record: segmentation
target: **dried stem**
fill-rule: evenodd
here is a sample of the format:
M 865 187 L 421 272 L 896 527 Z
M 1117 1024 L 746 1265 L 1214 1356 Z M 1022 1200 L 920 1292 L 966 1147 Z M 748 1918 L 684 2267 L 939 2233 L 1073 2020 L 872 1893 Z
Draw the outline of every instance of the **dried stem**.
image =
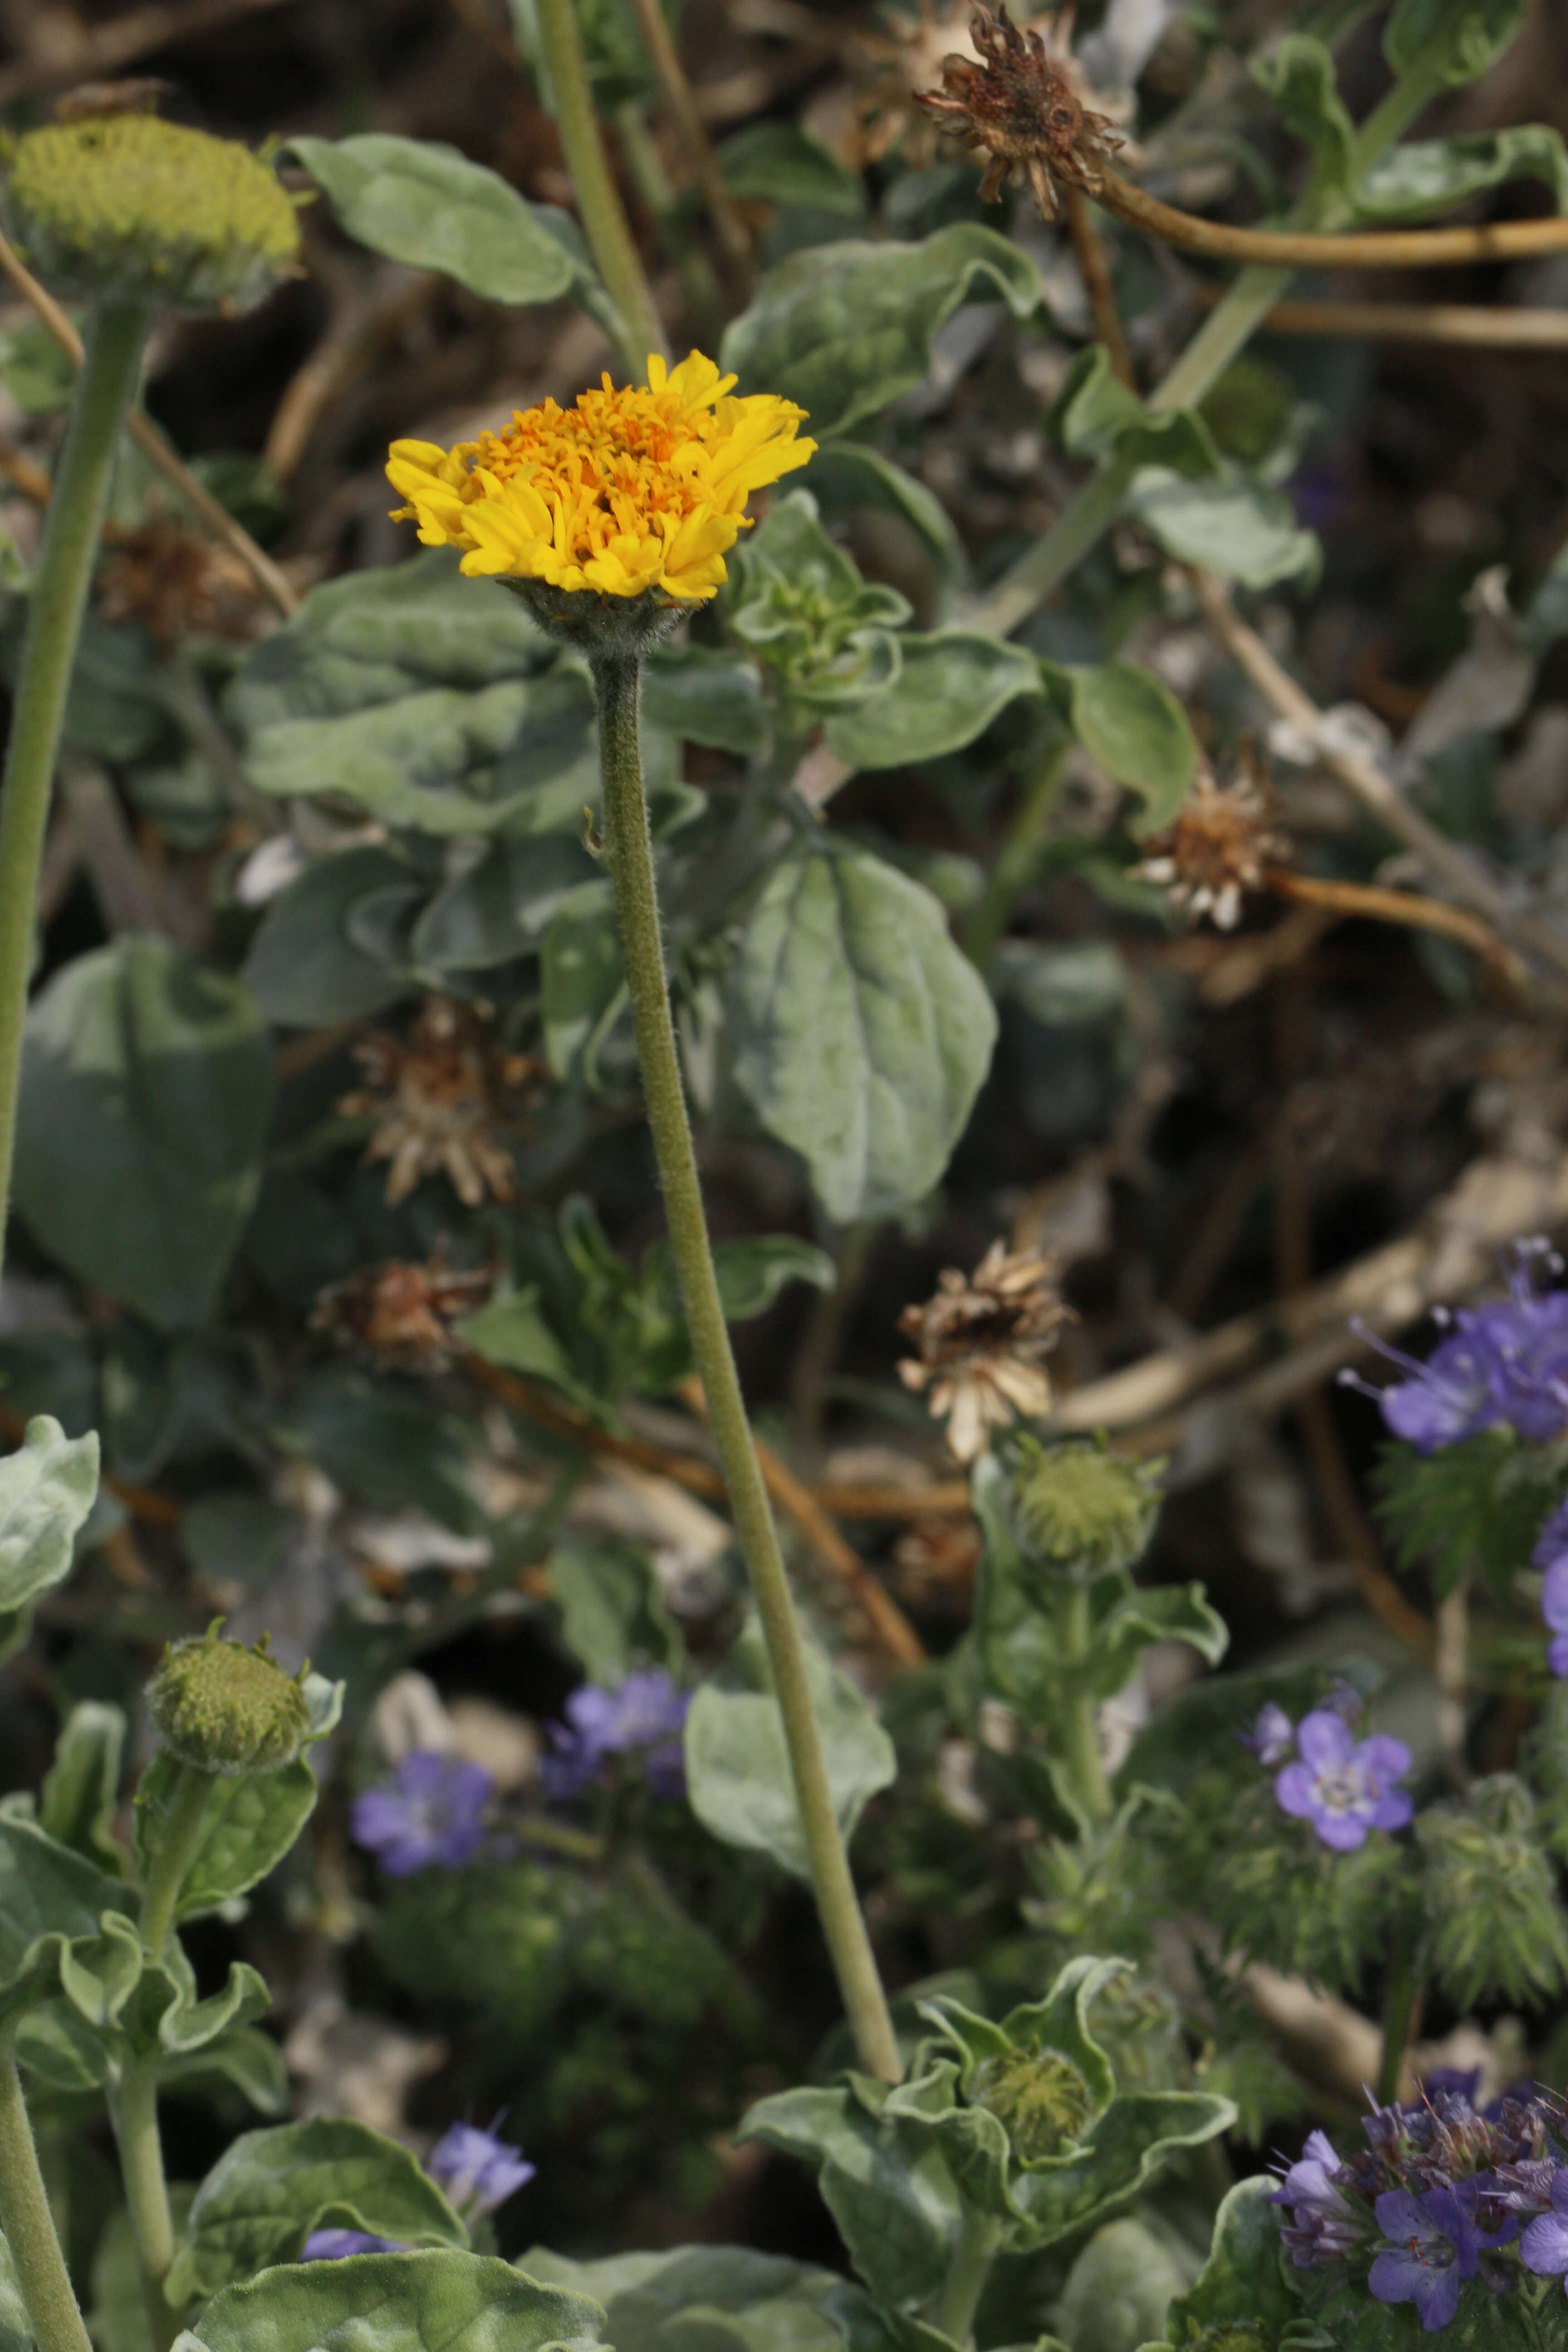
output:
M 632 4 L 664 100 L 676 125 L 686 157 L 693 170 L 739 290 L 746 292 L 753 272 L 751 237 L 727 185 L 659 0 L 632 0 Z
M 1131 353 L 1119 312 L 1104 247 L 1093 217 L 1093 207 L 1082 191 L 1070 184 L 1064 186 L 1066 226 L 1086 293 L 1097 340 L 1106 347 L 1115 376 L 1131 390 L 1138 389 Z
M 1328 338 L 1338 337 L 1519 350 L 1557 350 L 1568 348 L 1568 310 L 1437 303 L 1302 301 L 1283 300 L 1271 307 L 1262 323 L 1267 332 Z M 1220 291 L 1205 287 L 1199 299 L 1218 300 Z
M 151 463 L 167 479 L 210 529 L 241 561 L 285 619 L 298 611 L 300 600 L 283 574 L 242 527 L 184 464 L 154 424 L 141 411 L 132 409 L 126 421 L 127 432 Z M 0 235 L 0 269 L 16 287 L 56 341 L 79 371 L 85 355 L 82 341 L 69 318 L 23 263 L 5 237 Z
M 1527 976 L 1520 961 L 1479 917 L 1447 903 L 1419 895 L 1333 878 L 1310 876 L 1271 865 L 1264 869 L 1264 883 L 1275 895 L 1350 918 L 1361 917 L 1436 932 L 1457 940 L 1500 971 L 1512 989 L 1519 991 Z
M 1179 249 L 1219 259 L 1285 268 L 1412 268 L 1454 267 L 1474 262 L 1500 262 L 1568 250 L 1568 216 L 1437 229 L 1340 232 L 1251 230 L 1209 222 L 1162 203 L 1106 167 L 1098 200 L 1104 210 Z

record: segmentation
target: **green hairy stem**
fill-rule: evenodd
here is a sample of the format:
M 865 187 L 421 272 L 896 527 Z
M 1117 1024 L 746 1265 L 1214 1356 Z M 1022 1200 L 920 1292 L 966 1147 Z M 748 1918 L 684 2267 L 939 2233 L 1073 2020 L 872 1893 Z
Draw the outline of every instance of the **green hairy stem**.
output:
M 15 2055 L 15 2026 L 0 2031 L 0 2221 L 39 2352 L 93 2352 L 68 2275 L 39 2166 Z
M 153 1958 L 161 1955 L 173 1929 L 179 1896 L 199 1846 L 217 1777 L 186 1763 L 179 1767 L 174 1798 L 164 1816 L 161 1841 L 150 1868 L 142 1895 L 141 1925 L 143 1943 Z
M 1087 1690 L 1077 1690 L 1066 1700 L 1061 1728 L 1064 1767 L 1074 1793 L 1088 1818 L 1098 1822 L 1108 1818 L 1114 1809 L 1100 1755 L 1095 1700 Z M 1087 1583 L 1075 1582 L 1067 1589 L 1057 1620 L 1062 1660 L 1069 1671 L 1073 1664 L 1087 1658 L 1090 1645 L 1089 1600 Z
M 641 382 L 649 352 L 668 353 L 667 341 L 614 179 L 594 104 L 573 0 L 537 0 L 539 36 L 554 97 L 558 126 L 584 231 L 600 274 L 623 321 L 622 357 L 635 382 Z
M 174 2239 L 157 2118 L 155 2070 L 150 2061 L 129 2063 L 110 2095 L 110 2109 L 129 2213 L 142 2275 L 143 2302 L 155 2352 L 166 2352 L 179 2330 L 179 2322 L 163 2295 L 163 2284 L 174 2257 Z
M 681 1078 L 664 962 L 638 737 L 639 666 L 637 657 L 610 652 L 595 657 L 605 790 L 605 839 L 647 1108 L 664 1197 L 669 1237 L 694 1356 L 769 1654 L 823 1927 L 862 2065 L 873 2075 L 896 2084 L 902 2070 L 889 2014 L 840 1834 L 807 1678 L 805 1654 L 771 1508 L 756 1454 L 720 1296 Z
M 993 2219 L 966 2209 L 956 2246 L 933 2315 L 934 2326 L 962 2347 L 972 2340 L 975 2315 L 994 2259 L 999 2231 Z
M 121 425 L 136 386 L 150 319 L 141 304 L 105 301 L 92 312 L 60 460 L 55 476 L 29 606 L 0 800 L 0 1263 L 3 1259 L 14 1152 L 24 1024 L 32 961 L 38 877 L 68 687 Z

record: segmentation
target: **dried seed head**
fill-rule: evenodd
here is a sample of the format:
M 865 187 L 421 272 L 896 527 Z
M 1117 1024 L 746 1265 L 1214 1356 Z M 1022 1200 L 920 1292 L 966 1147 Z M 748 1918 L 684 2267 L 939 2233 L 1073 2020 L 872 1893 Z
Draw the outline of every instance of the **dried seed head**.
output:
M 529 1055 L 508 1052 L 496 1033 L 494 1020 L 478 1008 L 438 997 L 428 1000 L 405 1039 L 382 1031 L 372 1033 L 355 1047 L 367 1083 L 342 1099 L 337 1108 L 346 1117 L 373 1117 L 377 1122 L 364 1157 L 389 1160 L 386 1197 L 394 1205 L 407 1196 L 424 1177 L 445 1172 L 466 1207 L 477 1207 L 489 1196 L 504 1203 L 515 1199 L 516 1186 L 512 1159 L 499 1131 L 502 1112 L 534 1098 L 531 1084 L 542 1076 L 542 1066 Z
M 297 1759 L 310 1728 L 310 1712 L 301 1675 L 290 1678 L 269 1655 L 265 1636 L 254 1649 L 222 1638 L 216 1622 L 205 1637 L 169 1647 L 147 1687 L 148 1707 L 164 1747 L 183 1763 L 223 1777 L 251 1777 L 279 1771 Z
M 321 1291 L 310 1317 L 310 1327 L 375 1359 L 381 1365 L 416 1373 L 438 1372 L 447 1367 L 451 1353 L 450 1320 L 482 1307 L 495 1286 L 496 1274 L 492 1267 L 462 1272 L 450 1268 L 439 1248 L 426 1264 L 395 1261 L 361 1270 Z
M 1206 772 L 1201 773 L 1171 826 L 1146 840 L 1144 856 L 1133 871 L 1144 879 L 1164 886 L 1173 905 L 1194 919 L 1208 913 L 1220 929 L 1233 929 L 1240 918 L 1244 892 L 1263 887 L 1266 867 L 1289 856 L 1289 839 L 1274 827 L 1272 804 L 1266 780 L 1250 759 L 1228 788 L 1222 789 Z
M 119 540 L 103 564 L 100 579 L 100 606 L 107 620 L 142 622 L 161 648 L 170 649 L 190 632 L 237 638 L 251 635 L 258 608 L 254 582 L 237 560 L 170 516 L 157 516 Z
M 1093 196 L 1102 187 L 1102 167 L 1111 152 L 1125 143 L 1110 117 L 1086 105 L 1082 81 L 1070 55 L 1071 11 L 1063 9 L 1045 27 L 1015 26 L 1005 5 L 995 14 L 977 4 L 971 23 L 978 59 L 954 53 L 943 60 L 942 92 L 919 92 L 915 101 L 944 132 L 965 139 L 990 158 L 979 188 L 983 200 L 996 201 L 1010 178 L 1028 184 L 1043 220 L 1055 221 L 1058 210 L 1055 183 L 1061 180 Z
M 0 144 L 0 197 L 6 228 L 37 274 L 58 291 L 89 299 L 117 299 L 190 310 L 232 312 L 250 308 L 298 268 L 299 237 L 296 207 L 269 168 L 243 145 L 139 112 L 118 111 L 77 119 L 28 131 Z
M 928 1394 L 931 1413 L 947 1422 L 948 1444 L 960 1462 L 973 1461 L 984 1447 L 991 1430 L 1005 1427 L 1017 1415 L 1038 1419 L 1049 1410 L 1051 1390 L 1042 1360 L 1057 1343 L 1061 1325 L 1070 1313 L 1059 1297 L 1050 1255 L 1007 1252 L 1000 1241 L 994 1244 L 971 1278 L 952 1268 L 945 1270 L 931 1300 L 904 1309 L 898 1327 L 919 1344 L 919 1356 L 900 1361 L 899 1372 L 907 1388 Z

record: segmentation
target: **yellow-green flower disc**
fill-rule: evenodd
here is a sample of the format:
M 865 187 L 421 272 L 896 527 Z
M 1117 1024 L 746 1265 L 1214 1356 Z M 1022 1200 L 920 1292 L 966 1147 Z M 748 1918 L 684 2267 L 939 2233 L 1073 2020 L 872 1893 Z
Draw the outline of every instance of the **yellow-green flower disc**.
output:
M 7 141 L 0 151 L 0 205 L 8 232 L 35 272 L 58 292 L 89 299 L 118 299 L 188 310 L 234 312 L 252 307 L 298 268 L 299 236 L 296 207 L 271 171 L 243 145 L 139 112 L 43 126 Z
M 309 1704 L 300 1682 L 285 1674 L 262 1646 L 254 1649 L 220 1638 L 216 1631 L 169 1649 L 147 1688 L 148 1707 L 164 1746 L 181 1761 L 222 1777 L 261 1775 L 282 1769 L 299 1756 L 310 1727 Z

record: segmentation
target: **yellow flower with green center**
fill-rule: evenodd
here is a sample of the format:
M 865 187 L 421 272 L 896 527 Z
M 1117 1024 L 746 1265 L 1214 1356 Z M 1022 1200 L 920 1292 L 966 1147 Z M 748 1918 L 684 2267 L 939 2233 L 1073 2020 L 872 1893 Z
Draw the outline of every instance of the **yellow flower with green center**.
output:
M 542 582 L 553 589 L 631 598 L 657 589 L 668 598 L 690 603 L 710 598 L 726 578 L 724 556 L 748 521 L 744 511 L 749 495 L 808 462 L 817 445 L 796 436 L 805 412 L 777 395 L 731 396 L 737 379 L 695 351 L 673 371 L 650 354 L 646 386 L 591 391 L 564 411 L 553 400 L 516 414 L 510 427 L 450 449 L 412 439 L 394 443 L 386 471 L 407 503 L 394 519 L 417 520 L 422 543 L 461 549 L 463 572 Z

